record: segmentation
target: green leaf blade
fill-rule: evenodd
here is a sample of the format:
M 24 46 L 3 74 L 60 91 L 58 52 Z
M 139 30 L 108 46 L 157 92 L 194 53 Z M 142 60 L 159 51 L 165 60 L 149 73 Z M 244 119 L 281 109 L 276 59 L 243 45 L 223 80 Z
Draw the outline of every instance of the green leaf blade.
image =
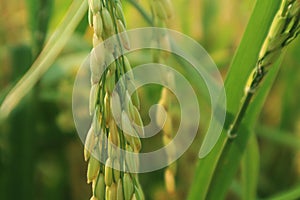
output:
M 227 129 L 232 121 L 234 114 L 238 111 L 243 94 L 244 88 L 249 75 L 256 63 L 261 46 L 266 36 L 274 16 L 280 4 L 280 0 L 272 1 L 267 1 L 259 0 L 257 2 L 240 45 L 233 60 L 225 82 L 225 87 L 227 94 L 227 119 L 222 134 L 214 148 L 205 158 L 199 160 L 198 166 L 196 172 L 196 176 L 189 195 L 189 200 L 208 199 L 223 199 L 228 189 L 237 169 L 246 146 L 248 138 L 250 134 L 248 128 L 253 126 L 257 118 L 258 114 L 253 115 L 248 115 L 247 125 L 243 124 L 244 126 L 240 132 L 238 138 L 233 141 L 227 141 Z M 261 94 L 256 96 L 257 102 L 252 104 L 248 110 L 255 108 L 255 112 L 259 113 L 269 88 L 268 86 L 267 88 L 259 90 Z M 266 79 L 264 85 L 270 86 L 276 74 L 278 67 L 274 67 L 268 75 L 269 82 Z M 250 124 L 248 120 L 252 121 Z

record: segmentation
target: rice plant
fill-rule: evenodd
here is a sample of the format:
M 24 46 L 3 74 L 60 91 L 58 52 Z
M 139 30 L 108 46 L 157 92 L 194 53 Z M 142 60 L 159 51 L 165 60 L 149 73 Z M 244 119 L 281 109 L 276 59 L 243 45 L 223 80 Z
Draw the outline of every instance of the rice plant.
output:
M 103 1 L 89 1 L 89 23 L 94 29 L 93 43 L 94 47 L 90 58 L 91 80 L 90 103 L 90 115 L 93 115 L 93 121 L 85 142 L 85 159 L 88 163 L 87 179 L 89 183 L 93 183 L 93 200 L 102 199 L 123 199 L 127 200 L 136 199 L 144 199 L 143 193 L 138 178 L 137 174 L 129 173 L 123 168 L 129 168 L 139 164 L 137 163 L 129 163 L 138 161 L 127 159 L 127 155 L 123 155 L 117 152 L 119 147 L 130 152 L 139 152 L 141 148 L 141 142 L 139 138 L 129 134 L 139 134 L 132 126 L 130 118 L 137 121 L 141 118 L 138 109 L 140 107 L 138 94 L 134 92 L 134 96 L 132 100 L 127 90 L 128 83 L 124 82 L 121 83 L 122 88 L 118 88 L 120 92 L 115 92 L 114 89 L 119 77 L 132 69 L 128 60 L 125 56 L 117 57 L 112 57 L 119 54 L 117 51 L 122 51 L 122 48 L 129 48 L 129 43 L 126 35 L 118 37 L 116 43 L 108 42 L 99 47 L 98 44 L 114 34 L 124 32 L 126 23 L 124 17 L 121 2 Z M 118 118 L 121 118 L 121 123 L 122 129 L 119 129 L 110 109 L 114 107 L 117 111 Z M 97 156 L 108 156 L 104 165 L 97 160 Z M 104 66 L 106 66 L 105 73 L 101 76 Z M 104 137 L 108 137 L 109 142 L 105 141 Z M 132 75 L 128 81 L 134 78 Z
M 136 0 L 76 0 L 70 1 L 28 0 L 20 1 L 1 2 L 0 55 L 1 66 L 0 79 L 0 199 L 88 199 L 95 200 L 114 199 L 118 200 L 151 199 L 197 200 L 202 199 L 279 199 L 292 200 L 300 198 L 300 111 L 298 103 L 299 69 L 300 0 L 258 0 L 254 1 L 196 0 L 181 1 L 161 0 L 140 1 Z M 176 138 L 182 112 L 175 92 L 166 86 L 182 87 L 172 70 L 159 74 L 165 85 L 161 86 L 154 85 L 139 88 L 134 93 L 130 92 L 140 80 L 132 71 L 145 63 L 157 63 L 163 66 L 169 66 L 188 80 L 197 96 L 201 114 L 197 135 L 192 146 L 175 162 L 173 156 L 180 147 L 163 153 L 169 165 L 148 173 L 136 173 L 143 164 L 131 155 L 142 155 L 168 145 Z M 131 51 L 136 46 L 130 35 L 131 29 L 157 26 L 158 30 L 174 29 L 192 38 L 204 48 L 215 62 L 224 81 L 226 98 L 226 117 L 219 139 L 204 133 L 210 125 L 216 130 L 220 122 L 209 101 L 204 81 L 195 72 L 187 61 L 171 52 L 179 48 L 180 40 L 167 34 L 157 34 L 153 33 L 150 43 L 162 49 Z M 86 76 L 89 83 L 82 96 L 83 105 L 78 106 L 82 117 L 90 120 L 84 128 L 84 142 L 80 135 L 72 101 L 77 76 Z M 145 136 L 152 121 L 155 126 L 161 128 L 160 132 L 149 138 Z M 79 73 L 86 63 L 88 67 L 87 74 Z M 154 115 L 150 107 L 156 103 L 160 109 L 154 110 Z

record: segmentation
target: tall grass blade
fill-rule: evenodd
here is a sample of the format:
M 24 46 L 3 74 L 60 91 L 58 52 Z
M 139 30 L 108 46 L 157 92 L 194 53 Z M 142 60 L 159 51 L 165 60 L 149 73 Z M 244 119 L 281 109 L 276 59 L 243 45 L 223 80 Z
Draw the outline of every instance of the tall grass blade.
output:
M 290 190 L 285 192 L 283 192 L 274 196 L 275 197 L 268 198 L 268 200 L 291 200 L 300 199 L 300 185 L 297 185 L 297 186 Z
M 243 124 L 241 133 L 243 133 L 233 142 L 228 141 L 226 132 L 234 116 L 237 112 L 239 108 L 240 101 L 243 95 L 243 91 L 248 77 L 256 63 L 261 46 L 266 36 L 271 23 L 280 4 L 280 0 L 270 1 L 265 1 L 259 0 L 256 4 L 240 45 L 233 60 L 225 82 L 225 88 L 227 92 L 227 109 L 228 113 L 223 132 L 216 145 L 208 155 L 202 152 L 202 157 L 200 152 L 201 159 L 199 160 L 194 179 L 188 199 L 190 200 L 209 199 L 223 199 L 240 162 L 241 157 L 245 149 L 249 134 L 248 130 Z M 259 92 L 248 111 L 252 111 L 252 115 L 247 115 L 248 121 L 247 127 L 251 127 L 253 126 L 258 115 L 253 112 L 259 113 L 261 107 L 264 101 L 266 95 L 270 86 L 276 74 L 277 67 L 274 67 L 269 73 L 263 87 Z M 217 166 L 219 158 L 222 156 L 219 166 Z M 225 147 L 225 152 L 222 154 Z
M 0 121 L 6 118 L 11 112 L 18 104 L 21 100 L 32 88 L 36 83 L 49 68 L 59 54 L 78 25 L 85 14 L 88 6 L 86 1 L 75 0 L 72 4 L 64 19 L 57 29 L 50 38 L 43 50 L 26 74 L 24 75 L 6 97 L 0 107 Z
M 256 189 L 258 180 L 259 170 L 259 149 L 256 137 L 253 133 L 250 138 L 245 152 L 242 161 L 242 172 L 243 196 L 243 200 L 247 200 L 256 199 Z

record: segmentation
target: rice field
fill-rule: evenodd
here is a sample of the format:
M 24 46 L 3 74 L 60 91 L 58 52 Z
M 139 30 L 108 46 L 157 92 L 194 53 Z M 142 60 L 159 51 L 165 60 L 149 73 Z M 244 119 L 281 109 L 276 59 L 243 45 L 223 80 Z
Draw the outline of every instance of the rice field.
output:
M 164 200 L 235 199 L 250 200 L 254 199 L 289 200 L 300 199 L 300 108 L 298 101 L 300 48 L 299 44 L 300 22 L 300 0 L 249 1 L 205 0 L 155 0 L 141 1 L 81 0 L 53 1 L 49 0 L 5 1 L 0 2 L 0 189 L 0 199 L 67 199 L 78 200 L 87 199 Z M 214 70 L 208 71 L 218 88 L 227 94 L 211 101 L 211 89 L 205 77 L 201 77 L 189 62 L 190 58 L 206 62 L 202 65 L 214 65 Z M 170 147 L 159 156 L 146 160 L 139 156 L 162 149 L 166 146 Z M 190 95 L 181 78 L 185 79 L 196 96 Z M 141 37 L 137 37 L 132 30 L 146 28 Z M 138 72 L 140 65 L 151 70 L 145 71 L 140 78 Z M 153 75 L 152 84 L 141 84 Z M 151 135 L 148 131 L 160 127 L 159 131 Z M 181 124 L 187 125 L 183 130 L 183 137 L 180 136 Z M 139 45 L 158 47 L 138 49 Z M 188 106 L 181 105 L 183 98 Z M 191 44 L 200 45 L 200 50 Z M 181 97 L 177 91 L 184 91 Z M 150 63 L 157 64 L 151 69 Z M 188 148 L 181 147 L 189 143 Z

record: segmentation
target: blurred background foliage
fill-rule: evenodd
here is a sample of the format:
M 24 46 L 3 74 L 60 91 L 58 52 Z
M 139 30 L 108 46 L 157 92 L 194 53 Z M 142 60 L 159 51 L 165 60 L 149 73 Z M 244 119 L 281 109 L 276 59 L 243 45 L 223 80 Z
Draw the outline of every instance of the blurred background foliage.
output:
M 88 199 L 91 195 L 90 185 L 86 185 L 86 164 L 83 159 L 83 146 L 76 132 L 72 116 L 72 92 L 74 79 L 78 68 L 91 50 L 92 31 L 87 25 L 87 15 L 82 21 L 69 41 L 49 70 L 14 111 L 7 120 L 0 124 L 0 199 L 68 199 L 77 200 Z M 300 181 L 300 107 L 298 101 L 300 97 L 299 89 L 300 81 L 299 75 L 300 71 L 299 64 L 300 46 L 299 39 L 288 49 L 279 75 L 262 112 L 256 131 L 259 139 L 260 153 L 260 172 L 257 191 L 259 197 L 264 198 L 291 187 Z M 7 1 L 0 0 L 0 103 L 16 82 L 29 68 L 43 47 L 45 41 L 54 31 L 66 12 L 72 1 L 46 0 Z M 208 52 L 214 60 L 224 77 L 245 28 L 255 2 L 251 0 L 240 1 L 236 0 L 178 0 L 173 2 L 175 9 L 175 18 L 169 22 L 168 27 L 179 31 L 191 37 L 200 43 Z M 185 199 L 191 183 L 201 140 L 201 132 L 206 129 L 209 120 L 209 116 L 201 120 L 198 136 L 191 147 L 178 161 L 176 199 Z M 163 169 L 153 172 L 139 175 L 147 198 L 158 200 L 169 199 L 164 186 Z M 148 120 L 148 108 L 159 100 L 161 86 L 148 86 L 139 90 L 141 100 L 143 104 L 142 113 L 144 120 Z M 128 29 L 149 26 L 147 22 L 131 4 L 124 0 L 124 6 Z M 233 183 L 227 199 L 240 199 L 242 190 L 239 173 Z M 149 141 L 144 141 L 143 147 L 144 151 L 155 148 L 152 143 L 161 144 L 161 136 L 157 135 Z M 141 62 L 141 56 L 131 55 L 131 61 L 134 66 Z M 150 10 L 147 1 L 138 1 L 149 14 Z M 178 68 L 178 63 L 172 62 L 173 68 Z M 201 109 L 209 112 L 209 107 Z M 201 100 L 201 92 L 197 95 Z

